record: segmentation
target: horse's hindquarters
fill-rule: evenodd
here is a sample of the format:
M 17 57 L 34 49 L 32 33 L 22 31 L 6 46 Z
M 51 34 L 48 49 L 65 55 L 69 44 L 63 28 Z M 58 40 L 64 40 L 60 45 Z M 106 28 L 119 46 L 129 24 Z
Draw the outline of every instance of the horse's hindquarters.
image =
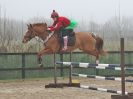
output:
M 106 55 L 106 51 L 103 50 L 103 47 L 104 43 L 103 39 L 98 36 L 96 36 L 96 48 L 98 51 L 100 55 Z

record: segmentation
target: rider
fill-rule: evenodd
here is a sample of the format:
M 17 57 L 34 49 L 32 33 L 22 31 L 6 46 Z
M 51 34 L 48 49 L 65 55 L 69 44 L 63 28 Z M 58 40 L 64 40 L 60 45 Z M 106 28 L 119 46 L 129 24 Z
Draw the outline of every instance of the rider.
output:
M 49 27 L 48 30 L 53 31 L 57 30 L 58 31 L 62 28 L 68 29 L 72 29 L 78 24 L 73 20 L 71 20 L 65 17 L 61 16 L 58 16 L 60 15 L 56 12 L 55 11 L 54 9 L 51 15 L 51 17 L 53 20 L 54 21 L 52 26 Z M 62 50 L 65 51 L 67 50 L 68 36 L 64 36 L 63 38 L 64 42 L 64 46 Z

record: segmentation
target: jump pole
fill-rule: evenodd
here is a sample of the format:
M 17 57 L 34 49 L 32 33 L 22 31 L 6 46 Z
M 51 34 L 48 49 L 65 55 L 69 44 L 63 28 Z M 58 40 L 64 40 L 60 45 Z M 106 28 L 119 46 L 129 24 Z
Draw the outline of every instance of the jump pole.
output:
M 54 54 L 54 60 L 53 58 L 54 62 L 53 60 L 54 68 L 54 83 L 51 83 L 47 85 L 45 85 L 45 88 L 63 88 L 63 84 L 61 83 L 57 83 L 57 68 L 55 62 L 56 57 L 55 56 L 55 52 Z
M 124 50 L 124 38 L 120 38 L 121 54 L 121 86 L 122 94 L 120 95 L 111 95 L 111 99 L 133 99 L 133 93 L 129 93 L 127 96 L 125 93 L 125 72 L 124 67 L 125 69 L 125 63 Z

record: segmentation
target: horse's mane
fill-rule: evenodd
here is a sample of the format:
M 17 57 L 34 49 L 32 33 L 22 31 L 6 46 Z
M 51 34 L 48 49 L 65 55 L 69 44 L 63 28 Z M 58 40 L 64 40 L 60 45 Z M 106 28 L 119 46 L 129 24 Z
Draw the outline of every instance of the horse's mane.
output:
M 33 23 L 32 26 L 45 26 L 46 23 Z

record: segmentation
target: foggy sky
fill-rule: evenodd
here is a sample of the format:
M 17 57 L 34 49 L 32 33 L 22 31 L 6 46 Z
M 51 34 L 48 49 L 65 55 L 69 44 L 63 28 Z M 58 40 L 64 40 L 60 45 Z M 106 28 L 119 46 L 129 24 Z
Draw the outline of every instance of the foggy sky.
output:
M 54 9 L 62 16 L 67 16 L 73 18 L 77 20 L 84 20 L 88 21 L 93 20 L 97 22 L 104 22 L 114 16 L 119 16 L 119 7 L 120 9 L 120 15 L 127 17 L 125 16 L 133 17 L 133 0 L 0 0 L 1 12 L 1 16 L 4 16 L 4 12 L 6 12 L 6 16 L 9 18 L 17 19 L 18 20 L 22 20 L 22 19 L 26 21 L 27 20 L 34 17 L 40 17 L 49 18 L 50 20 L 50 15 L 53 9 Z M 120 3 L 120 8 L 119 6 Z

